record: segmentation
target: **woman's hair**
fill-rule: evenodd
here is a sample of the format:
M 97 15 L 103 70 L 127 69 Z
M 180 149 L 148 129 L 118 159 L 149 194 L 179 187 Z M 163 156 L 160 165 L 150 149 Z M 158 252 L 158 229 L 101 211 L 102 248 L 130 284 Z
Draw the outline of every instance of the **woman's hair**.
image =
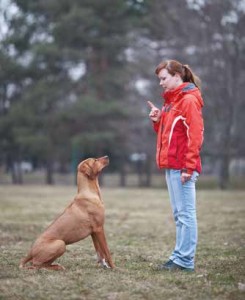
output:
M 175 60 L 168 60 L 161 62 L 157 67 L 155 71 L 155 73 L 158 75 L 161 70 L 164 69 L 166 69 L 173 77 L 176 73 L 180 74 L 181 78 L 182 78 L 183 82 L 189 82 L 194 83 L 200 90 L 201 88 L 201 81 L 199 77 L 194 74 L 194 73 L 188 65 L 184 65 L 179 62 Z

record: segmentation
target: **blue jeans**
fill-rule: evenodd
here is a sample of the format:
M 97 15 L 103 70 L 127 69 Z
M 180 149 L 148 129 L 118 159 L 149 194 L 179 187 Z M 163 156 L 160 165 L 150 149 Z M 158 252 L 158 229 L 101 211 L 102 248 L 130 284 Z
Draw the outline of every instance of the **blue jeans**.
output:
M 188 268 L 194 269 L 194 261 L 198 237 L 197 230 L 196 207 L 196 194 L 195 183 L 200 173 L 194 171 L 190 180 L 183 184 L 181 182 L 181 174 L 180 170 L 167 169 L 165 175 L 166 173 L 166 179 L 171 205 L 176 226 L 176 243 L 175 248 L 170 257 L 175 263 L 183 267 Z

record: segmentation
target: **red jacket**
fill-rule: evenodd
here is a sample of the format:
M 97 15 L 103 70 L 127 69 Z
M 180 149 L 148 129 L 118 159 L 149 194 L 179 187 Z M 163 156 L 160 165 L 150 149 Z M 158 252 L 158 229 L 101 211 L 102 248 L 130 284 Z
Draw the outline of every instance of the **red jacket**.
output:
M 200 173 L 202 168 L 201 166 L 200 151 L 203 140 L 203 130 L 204 132 L 202 113 L 203 102 L 200 91 L 193 83 L 185 82 L 174 90 L 168 91 L 163 94 L 165 101 L 162 110 L 161 118 L 159 122 L 153 122 L 154 129 L 157 133 L 157 141 L 156 160 L 159 168 L 167 168 L 180 170 L 185 169 L 190 175 L 195 170 Z

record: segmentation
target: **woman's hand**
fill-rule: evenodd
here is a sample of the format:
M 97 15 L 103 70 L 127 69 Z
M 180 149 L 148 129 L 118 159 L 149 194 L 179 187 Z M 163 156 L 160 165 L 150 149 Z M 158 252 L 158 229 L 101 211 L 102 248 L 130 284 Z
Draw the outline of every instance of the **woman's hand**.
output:
M 190 180 L 192 175 L 185 172 L 182 172 L 181 175 L 181 183 L 183 184 L 188 181 Z
M 148 105 L 150 106 L 151 110 L 149 114 L 150 119 L 155 122 L 158 122 L 159 121 L 161 116 L 161 112 L 151 101 L 147 101 Z

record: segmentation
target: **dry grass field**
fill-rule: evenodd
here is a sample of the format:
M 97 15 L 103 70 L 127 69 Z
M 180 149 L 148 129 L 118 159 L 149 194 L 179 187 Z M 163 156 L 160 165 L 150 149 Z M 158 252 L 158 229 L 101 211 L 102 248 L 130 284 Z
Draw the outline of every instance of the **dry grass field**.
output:
M 33 241 L 64 208 L 73 197 L 76 191 L 75 186 L 58 186 L 52 187 L 36 185 L 16 186 L 0 186 L 0 299 L 22 300 L 33 299 L 37 300 L 80 299 L 136 300 L 141 299 L 245 299 L 245 191 L 236 191 L 198 190 L 198 203 L 199 241 L 196 259 L 196 271 L 190 274 L 181 272 L 160 272 L 155 270 L 156 266 L 167 259 L 175 240 L 175 231 L 166 189 L 134 189 L 102 188 L 102 194 L 106 208 L 106 232 L 108 243 L 117 267 L 115 270 L 105 270 L 97 266 L 95 252 L 90 238 L 69 246 L 65 254 L 57 260 L 67 269 L 59 272 L 43 270 L 19 270 L 18 266 L 20 258 L 26 254 Z

